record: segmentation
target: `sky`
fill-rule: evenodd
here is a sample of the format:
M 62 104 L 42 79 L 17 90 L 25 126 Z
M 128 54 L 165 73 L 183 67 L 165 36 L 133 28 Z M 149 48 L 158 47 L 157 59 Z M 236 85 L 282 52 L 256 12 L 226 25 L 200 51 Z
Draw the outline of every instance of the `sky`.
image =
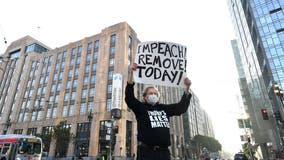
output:
M 208 113 L 212 120 L 215 133 L 215 138 L 219 140 L 222 145 L 224 150 L 233 153 L 238 152 L 240 148 L 239 131 L 237 127 L 237 118 L 239 113 L 238 96 L 239 95 L 238 78 L 230 42 L 235 37 L 226 0 L 204 0 L 200 1 L 194 0 L 107 0 L 100 1 L 96 0 L 13 0 L 6 1 L 2 0 L 0 3 L 0 53 L 4 53 L 9 43 L 25 36 L 30 35 L 48 46 L 54 48 L 100 33 L 102 29 L 117 23 L 126 21 L 136 31 L 138 38 L 142 41 L 169 41 L 186 45 L 188 50 L 188 75 L 192 82 L 192 90 L 196 93 L 200 100 L 201 105 Z M 8 42 L 6 46 L 3 41 L 4 36 Z

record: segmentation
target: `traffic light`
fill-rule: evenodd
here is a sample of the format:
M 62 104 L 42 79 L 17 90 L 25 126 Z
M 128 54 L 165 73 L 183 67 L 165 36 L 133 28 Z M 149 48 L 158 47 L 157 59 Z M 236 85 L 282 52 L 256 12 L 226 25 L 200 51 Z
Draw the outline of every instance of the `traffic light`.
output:
M 115 149 L 113 148 L 115 148 L 116 140 L 116 135 L 113 135 L 111 141 L 111 148 Z
M 250 136 L 247 136 L 247 142 L 250 143 L 251 141 L 251 140 Z
M 262 114 L 264 120 L 268 120 L 269 118 L 267 109 L 263 109 L 261 110 Z
M 119 127 L 120 126 L 116 125 L 114 126 L 113 127 L 113 131 L 116 135 L 119 131 Z

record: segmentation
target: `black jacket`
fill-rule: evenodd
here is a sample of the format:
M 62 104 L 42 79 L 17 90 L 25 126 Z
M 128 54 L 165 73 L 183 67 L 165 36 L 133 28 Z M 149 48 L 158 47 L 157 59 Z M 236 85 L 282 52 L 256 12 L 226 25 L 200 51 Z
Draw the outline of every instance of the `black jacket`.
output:
M 135 98 L 134 93 L 134 84 L 130 84 L 128 83 L 126 87 L 125 93 L 126 95 L 125 100 L 128 106 L 134 113 L 136 117 L 137 122 L 138 134 L 138 140 L 148 145 L 152 146 L 156 145 L 164 147 L 167 147 L 171 145 L 170 140 L 170 132 L 169 130 L 170 126 L 169 121 L 170 123 L 169 117 L 174 116 L 178 116 L 186 112 L 190 103 L 191 94 L 184 94 L 181 99 L 179 103 L 173 104 L 162 104 L 158 103 L 153 106 L 150 104 L 143 102 L 141 102 Z

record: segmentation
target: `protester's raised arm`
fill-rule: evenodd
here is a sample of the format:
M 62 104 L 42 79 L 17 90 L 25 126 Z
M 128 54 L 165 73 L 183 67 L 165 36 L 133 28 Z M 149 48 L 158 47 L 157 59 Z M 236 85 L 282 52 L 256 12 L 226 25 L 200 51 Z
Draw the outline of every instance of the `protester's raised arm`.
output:
M 182 97 L 179 103 L 172 104 L 166 105 L 164 106 L 166 111 L 169 116 L 178 116 L 186 112 L 189 106 L 191 97 L 192 96 L 190 92 L 191 81 L 187 78 L 184 80 L 185 87 L 186 85 L 184 95 Z

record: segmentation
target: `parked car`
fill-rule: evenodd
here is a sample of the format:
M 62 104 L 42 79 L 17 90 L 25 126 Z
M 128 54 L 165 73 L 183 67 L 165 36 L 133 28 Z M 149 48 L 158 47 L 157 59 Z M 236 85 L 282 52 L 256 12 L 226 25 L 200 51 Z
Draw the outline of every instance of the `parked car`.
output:
M 42 156 L 41 160 L 48 160 L 48 152 L 42 152 Z
M 240 152 L 234 155 L 234 160 L 248 160 L 248 159 L 244 153 L 242 152 Z

